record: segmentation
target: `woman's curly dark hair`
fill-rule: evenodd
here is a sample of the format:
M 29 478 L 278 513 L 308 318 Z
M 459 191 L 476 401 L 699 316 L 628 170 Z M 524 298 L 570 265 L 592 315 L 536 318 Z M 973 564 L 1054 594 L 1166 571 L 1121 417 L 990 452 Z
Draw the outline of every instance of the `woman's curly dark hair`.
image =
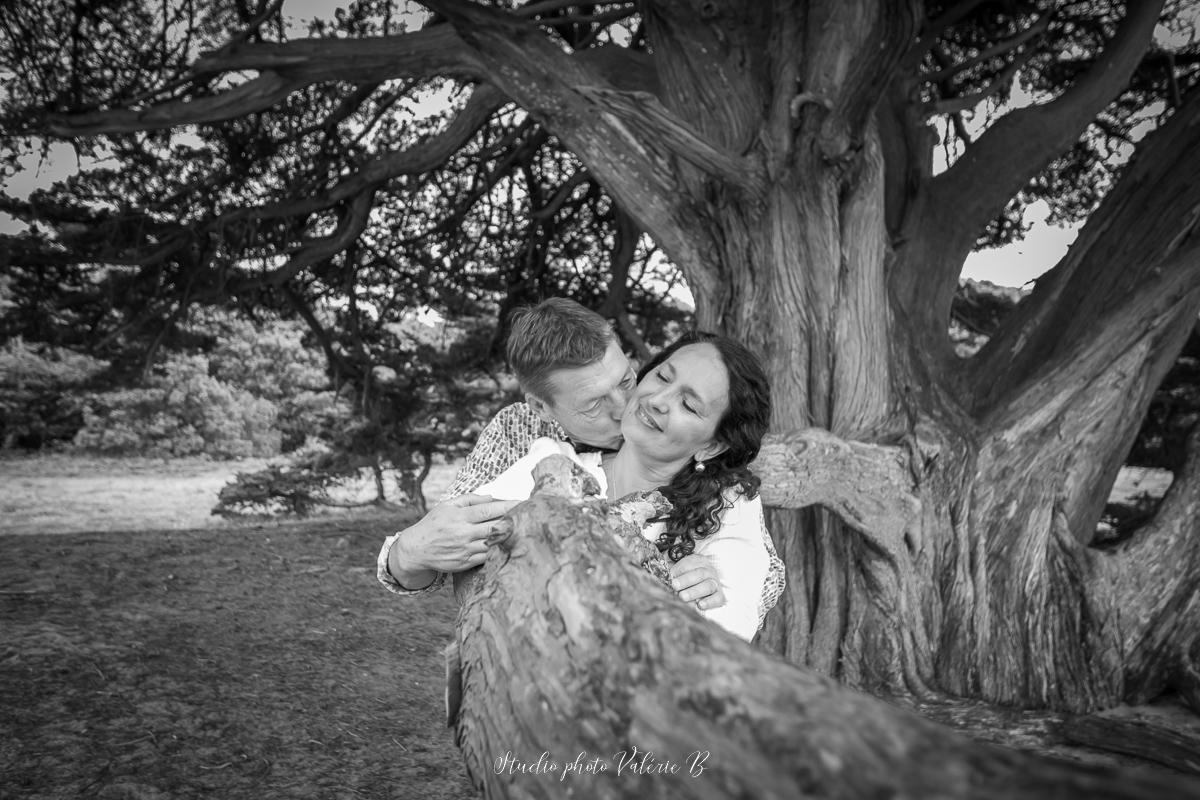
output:
M 715 347 L 729 375 L 729 404 L 715 431 L 716 439 L 726 445 L 726 450 L 706 461 L 703 472 L 696 472 L 693 464 L 686 465 L 660 492 L 672 503 L 672 512 L 665 518 L 666 528 L 656 544 L 674 563 L 693 552 L 696 540 L 712 535 L 719 528 L 721 512 L 730 505 L 722 495 L 727 488 L 736 487 L 749 499 L 757 495 L 760 479 L 747 468 L 757 455 L 770 422 L 771 406 L 769 382 L 759 359 L 747 348 L 730 338 L 706 332 L 690 332 L 652 358 L 638 373 L 638 383 L 680 348 L 704 342 Z

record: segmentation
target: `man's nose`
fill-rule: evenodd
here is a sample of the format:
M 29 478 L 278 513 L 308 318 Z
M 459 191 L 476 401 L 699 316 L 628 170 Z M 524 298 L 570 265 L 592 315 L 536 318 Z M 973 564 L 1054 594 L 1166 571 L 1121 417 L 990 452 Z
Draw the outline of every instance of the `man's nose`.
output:
M 627 397 L 624 392 L 620 390 L 616 390 L 609 395 L 607 404 L 609 415 L 612 419 L 616 420 L 620 419 L 623 415 L 627 400 Z

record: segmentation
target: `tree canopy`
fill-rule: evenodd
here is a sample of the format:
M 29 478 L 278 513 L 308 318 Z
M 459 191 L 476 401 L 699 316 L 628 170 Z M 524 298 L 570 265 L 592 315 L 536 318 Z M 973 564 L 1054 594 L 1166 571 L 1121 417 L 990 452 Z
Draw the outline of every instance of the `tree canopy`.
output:
M 791 659 L 862 687 L 946 691 L 1022 703 L 1089 709 L 1199 683 L 1200 541 L 1193 523 L 1200 486 L 1190 453 L 1160 514 L 1117 546 L 1094 541 L 1106 497 L 1159 385 L 1193 330 L 1200 305 L 1200 101 L 1196 7 L 1180 0 L 963 0 L 952 2 L 650 0 L 608 3 L 431 1 L 418 28 L 388 2 L 356 2 L 297 38 L 287 30 L 278 1 L 200 10 L 192 3 L 134 1 L 7 6 L 0 13 L 0 64 L 10 76 L 0 112 L 8 159 L 55 136 L 110 160 L 28 199 L 0 197 L 0 209 L 30 225 L 2 239 L 9 304 L 2 335 L 146 354 L 192 303 L 278 309 L 306 320 L 336 372 L 368 388 L 395 313 L 416 307 L 492 316 L 539 294 L 573 294 L 614 318 L 631 347 L 650 345 L 666 313 L 661 289 L 682 274 L 696 301 L 695 323 L 735 334 L 764 355 L 773 383 L 775 441 L 761 465 L 790 501 L 768 515 L 791 577 L 764 641 Z M 1018 237 L 1022 210 L 1044 199 L 1057 219 L 1084 222 L 1075 245 L 968 359 L 957 355 L 947 330 L 964 260 L 973 249 Z M 427 116 L 414 109 L 431 96 L 450 98 L 448 110 Z M 804 464 L 812 485 L 787 484 Z M 833 462 L 865 465 L 851 473 L 829 471 Z

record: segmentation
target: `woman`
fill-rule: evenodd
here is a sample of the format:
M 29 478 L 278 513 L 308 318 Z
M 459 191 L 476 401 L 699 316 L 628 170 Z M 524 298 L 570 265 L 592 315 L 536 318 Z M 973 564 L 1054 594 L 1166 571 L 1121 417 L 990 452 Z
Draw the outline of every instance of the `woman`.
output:
M 657 489 L 673 504 L 671 514 L 646 526 L 642 533 L 675 562 L 694 552 L 712 559 L 726 603 L 700 613 L 748 641 L 758 627 L 758 605 L 769 566 L 761 531 L 762 506 L 757 494 L 759 479 L 747 468 L 758 452 L 770 420 L 770 394 L 766 376 L 756 356 L 730 338 L 693 332 L 659 353 L 638 374 L 638 385 L 621 419 L 622 446 L 615 454 L 577 453 L 568 444 L 540 438 L 526 455 L 493 482 L 476 491 L 500 499 L 525 499 L 533 492 L 532 467 L 549 454 L 565 452 L 596 477 L 609 500 Z

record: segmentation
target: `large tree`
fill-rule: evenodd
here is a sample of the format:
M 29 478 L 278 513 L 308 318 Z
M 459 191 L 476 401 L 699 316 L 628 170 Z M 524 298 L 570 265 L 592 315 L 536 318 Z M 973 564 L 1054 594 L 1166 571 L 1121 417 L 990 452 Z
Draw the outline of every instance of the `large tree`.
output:
M 604 259 L 598 290 L 627 328 L 629 265 L 649 263 L 650 241 L 686 274 L 700 326 L 736 334 L 764 355 L 774 384 L 774 442 L 761 459 L 771 528 L 788 568 L 788 591 L 768 622 L 764 645 L 853 686 L 886 691 L 938 690 L 1020 704 L 1087 710 L 1154 696 L 1170 685 L 1195 695 L 1200 640 L 1200 467 L 1183 469 L 1155 518 L 1118 545 L 1094 546 L 1096 521 L 1153 394 L 1200 312 L 1200 106 L 1193 12 L 1186 3 L 1128 2 L 812 0 L 474 3 L 440 0 L 421 30 L 397 31 L 388 3 L 359 3 L 323 36 L 287 41 L 274 4 L 181 23 L 167 13 L 128 14 L 141 3 L 58 4 L 2 12 L 12 87 L 5 101 L 6 134 L 106 142 L 130 168 L 126 200 L 84 178 L 3 209 L 42 226 L 5 242 L 21 288 L 49 280 L 78 305 L 115 286 L 163 305 L 280 295 L 299 307 L 333 286 L 384 305 L 404 270 L 419 264 L 421 279 L 396 290 L 449 306 L 487 288 L 506 301 L 589 279 L 578 258 Z M 976 245 L 1018 236 L 1023 205 L 1045 197 L 1059 219 L 1086 220 L 1076 243 L 972 358 L 957 357 L 946 331 L 963 261 Z M 404 98 L 448 81 L 462 89 L 445 121 L 398 134 Z M 199 43 L 240 24 L 225 46 L 199 55 Z M 170 138 L 185 126 L 201 144 Z

